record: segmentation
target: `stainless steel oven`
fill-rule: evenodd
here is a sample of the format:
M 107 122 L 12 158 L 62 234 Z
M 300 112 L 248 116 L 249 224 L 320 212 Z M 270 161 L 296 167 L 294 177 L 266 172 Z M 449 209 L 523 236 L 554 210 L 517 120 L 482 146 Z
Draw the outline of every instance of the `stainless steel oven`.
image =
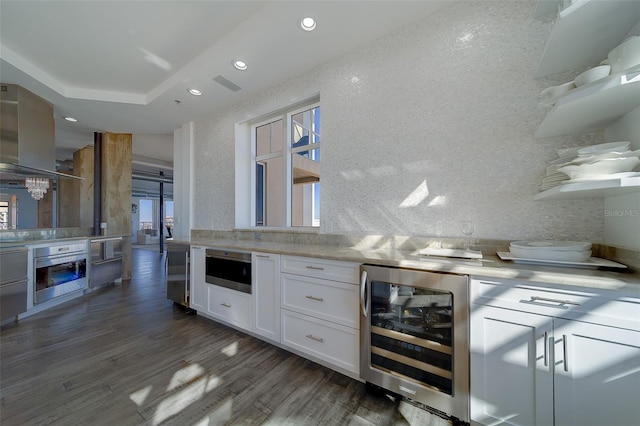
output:
M 370 384 L 418 402 L 460 421 L 469 422 L 469 346 L 468 323 L 468 276 L 368 265 L 362 265 L 361 270 L 361 378 Z
M 46 247 L 36 248 L 33 255 L 34 263 L 34 305 L 73 291 L 87 288 L 87 243 L 72 243 L 63 245 L 55 245 Z
M 212 249 L 206 249 L 206 262 L 205 281 L 210 284 L 216 285 L 251 294 L 251 253 L 245 252 L 231 251 Z

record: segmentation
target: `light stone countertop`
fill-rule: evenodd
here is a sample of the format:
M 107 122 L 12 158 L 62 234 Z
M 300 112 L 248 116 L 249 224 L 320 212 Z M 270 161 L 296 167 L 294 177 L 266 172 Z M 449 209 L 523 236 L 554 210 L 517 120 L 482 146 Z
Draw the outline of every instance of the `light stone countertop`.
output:
M 434 271 L 479 276 L 498 279 L 514 279 L 564 285 L 626 291 L 640 294 L 640 272 L 633 272 L 622 268 L 620 272 L 609 270 L 545 266 L 518 264 L 500 259 L 496 256 L 486 256 L 481 260 L 451 259 L 418 255 L 416 251 L 385 249 L 361 249 L 320 244 L 303 244 L 270 242 L 255 240 L 241 240 L 181 237 L 175 237 L 169 242 L 185 243 L 196 246 L 221 248 L 230 250 L 249 251 L 347 261 Z

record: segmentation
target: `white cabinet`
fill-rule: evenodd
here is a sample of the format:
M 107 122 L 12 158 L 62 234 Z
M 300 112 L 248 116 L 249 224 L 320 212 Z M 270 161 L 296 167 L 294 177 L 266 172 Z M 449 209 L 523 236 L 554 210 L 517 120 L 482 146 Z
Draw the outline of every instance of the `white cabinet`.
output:
M 190 286 L 190 308 L 200 312 L 205 312 L 207 305 L 207 290 L 205 280 L 205 248 L 197 246 L 192 246 L 191 249 L 190 272 L 191 279 Z
M 245 330 L 251 330 L 251 295 L 237 291 L 214 285 L 206 284 L 207 292 L 207 313 L 214 318 L 235 326 Z
M 285 346 L 310 357 L 353 377 L 359 377 L 359 307 L 358 288 L 359 264 L 348 262 L 291 256 L 281 256 L 281 319 L 282 331 L 281 342 Z
M 640 395 L 640 295 L 595 289 L 556 288 L 552 286 L 515 280 L 496 280 L 473 277 L 471 281 L 472 302 L 470 327 L 471 369 L 471 419 L 474 424 L 554 425 L 633 425 L 640 417 L 640 406 L 634 396 Z
M 252 285 L 253 329 L 254 333 L 273 341 L 280 343 L 280 256 L 275 254 L 257 253 L 252 253 Z

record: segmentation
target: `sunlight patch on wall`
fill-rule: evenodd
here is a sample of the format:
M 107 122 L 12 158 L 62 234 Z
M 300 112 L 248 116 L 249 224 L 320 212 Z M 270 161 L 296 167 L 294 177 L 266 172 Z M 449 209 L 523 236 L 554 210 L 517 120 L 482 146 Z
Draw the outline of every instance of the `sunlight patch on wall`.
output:
M 382 166 L 380 167 L 374 167 L 370 169 L 369 168 L 369 173 L 374 176 L 381 177 L 393 176 L 393 175 L 397 174 L 397 172 L 395 168 L 390 166 Z
M 350 170 L 348 171 L 342 171 L 341 174 L 346 180 L 350 180 L 354 181 L 357 180 L 361 180 L 365 178 L 365 174 L 360 170 Z
M 428 206 L 432 207 L 437 206 L 443 206 L 447 205 L 447 201 L 446 197 L 442 195 L 438 195 L 433 198 L 428 204 Z
M 399 207 L 402 208 L 415 207 L 422 203 L 428 196 L 429 192 L 426 180 L 425 180 L 417 186 L 412 193 L 407 196 L 400 204 Z

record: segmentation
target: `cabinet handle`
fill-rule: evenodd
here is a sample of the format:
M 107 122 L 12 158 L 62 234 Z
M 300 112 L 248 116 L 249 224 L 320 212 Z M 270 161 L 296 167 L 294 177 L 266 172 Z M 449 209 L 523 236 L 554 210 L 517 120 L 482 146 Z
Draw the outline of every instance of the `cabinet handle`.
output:
M 257 254 L 256 257 L 263 258 L 270 258 L 270 256 L 266 255 Z
M 548 367 L 548 332 L 544 332 L 544 366 L 547 367 Z
M 322 302 L 325 300 L 321 297 L 315 297 L 311 295 L 307 295 L 306 298 L 309 299 L 316 301 Z
M 367 296 L 366 292 L 367 278 L 367 272 L 363 270 L 361 274 L 360 291 L 360 306 L 362 315 L 366 318 L 368 315 Z
M 311 335 L 306 335 L 306 337 L 312 340 L 322 343 L 324 343 L 324 339 L 322 338 L 316 337 L 310 334 Z
M 318 270 L 322 271 L 325 269 L 322 267 L 318 267 L 307 265 L 309 266 L 306 266 L 307 269 Z
M 231 304 L 227 304 L 226 302 L 222 302 L 221 304 L 220 302 L 220 305 L 225 307 L 230 308 L 231 306 Z
M 564 300 L 537 296 L 530 296 L 530 300 L 521 300 L 520 303 L 535 304 L 538 302 L 546 302 L 557 303 L 561 305 L 569 305 L 580 306 L 581 303 L 568 300 Z M 557 306 L 545 305 L 545 306 L 558 308 L 563 309 L 568 309 L 568 306 Z
M 567 353 L 568 347 L 568 343 L 567 336 L 563 334 L 563 342 L 564 362 L 564 371 L 567 372 L 568 372 L 568 351 Z

